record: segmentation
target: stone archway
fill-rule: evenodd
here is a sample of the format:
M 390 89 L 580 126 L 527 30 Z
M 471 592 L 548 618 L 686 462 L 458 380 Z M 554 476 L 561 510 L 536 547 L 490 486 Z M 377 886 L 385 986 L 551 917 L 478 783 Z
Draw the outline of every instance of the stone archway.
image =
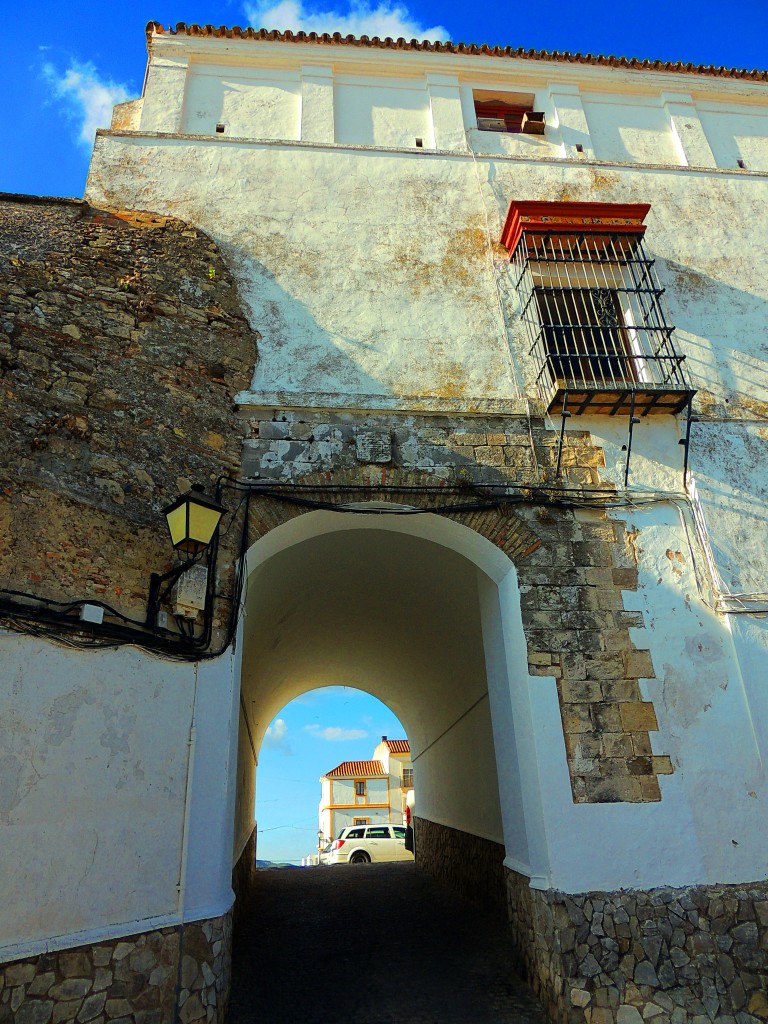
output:
M 468 486 L 463 493 L 446 485 L 443 493 L 430 473 L 361 465 L 360 469 L 301 475 L 291 483 L 302 488 L 303 497 L 319 499 L 328 507 L 368 502 L 387 493 L 388 500 L 408 503 L 408 493 L 416 493 L 418 506 L 467 527 L 502 551 L 517 568 L 521 590 L 521 606 L 530 675 L 556 679 L 574 803 L 651 802 L 661 800 L 658 775 L 672 773 L 669 757 L 652 754 L 649 733 L 658 728 L 652 702 L 643 699 L 639 679 L 655 677 L 649 650 L 637 649 L 629 630 L 643 627 L 642 613 L 624 609 L 623 592 L 637 587 L 637 565 L 632 538 L 622 521 L 608 518 L 604 512 L 523 503 L 512 506 Z M 261 494 L 253 500 L 249 524 L 249 546 L 281 525 L 306 513 L 308 508 Z M 462 509 L 473 502 L 485 507 Z
M 402 506 L 371 505 L 371 514 L 346 514 L 317 510 L 300 512 L 271 497 L 257 500 L 255 515 L 261 528 L 271 527 L 250 549 L 245 621 L 238 644 L 242 652 L 246 725 L 255 756 L 265 726 L 284 703 L 307 688 L 339 681 L 369 691 L 393 708 L 416 741 L 414 764 L 435 776 L 448 777 L 459 750 L 475 748 L 475 762 L 438 791 L 436 786 L 422 805 L 441 824 L 457 833 L 471 834 L 495 844 L 495 887 L 498 903 L 504 899 L 502 866 L 507 838 L 527 833 L 511 820 L 521 814 L 520 781 L 512 770 L 515 753 L 507 672 L 489 667 L 506 659 L 492 595 L 508 576 L 516 592 L 514 564 L 503 548 L 531 547 L 535 540 L 526 525 L 496 508 L 441 514 L 402 515 Z M 436 856 L 452 842 L 431 840 L 425 833 L 422 848 L 434 847 L 434 872 L 455 876 L 463 857 Z M 497 544 L 456 520 L 459 516 L 484 514 Z M 524 675 L 522 628 L 510 645 Z M 445 736 L 459 724 L 468 732 L 463 745 Z M 337 650 L 345 645 L 355 645 L 355 657 L 341 657 Z M 434 507 L 444 507 L 447 498 L 432 495 Z M 340 611 L 334 608 L 341 591 L 348 591 Z M 422 775 L 420 793 L 428 794 L 427 777 Z M 466 792 L 474 771 L 476 792 Z M 342 498 L 360 497 L 357 486 Z M 450 755 L 433 749 L 439 740 Z M 527 852 L 520 851 L 519 861 L 528 861 Z M 487 647 L 496 645 L 492 659 Z M 366 561 L 365 574 L 357 570 Z

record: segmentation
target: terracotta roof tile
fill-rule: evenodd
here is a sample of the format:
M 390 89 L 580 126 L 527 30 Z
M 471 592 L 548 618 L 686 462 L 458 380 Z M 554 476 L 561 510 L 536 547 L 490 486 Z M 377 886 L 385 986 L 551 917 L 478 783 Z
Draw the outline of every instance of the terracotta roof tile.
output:
M 412 40 L 349 35 L 343 36 L 339 33 L 294 32 L 260 29 L 179 23 L 165 30 L 158 22 L 150 21 L 146 27 L 147 38 L 165 33 L 198 37 L 234 38 L 265 41 L 406 50 L 475 55 L 603 66 L 626 69 L 701 75 L 713 77 L 768 81 L 768 70 L 749 70 L 688 63 L 599 55 L 496 46 L 411 39 Z
M 347 761 L 343 762 L 326 774 L 324 777 L 328 778 L 343 777 L 347 776 L 358 777 L 386 776 L 386 773 L 381 762 L 377 760 L 370 760 L 368 761 Z
M 406 753 L 410 753 L 410 745 L 408 740 L 386 740 L 385 742 L 391 754 Z

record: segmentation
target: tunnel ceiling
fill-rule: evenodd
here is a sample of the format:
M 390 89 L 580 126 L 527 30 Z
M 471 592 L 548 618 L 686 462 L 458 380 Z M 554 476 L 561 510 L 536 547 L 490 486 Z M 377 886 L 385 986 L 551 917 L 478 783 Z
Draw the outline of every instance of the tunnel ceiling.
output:
M 243 655 L 243 696 L 254 733 L 260 739 L 272 718 L 288 701 L 310 689 L 327 685 L 350 685 L 379 697 L 400 717 L 417 752 L 487 690 L 475 564 L 450 549 L 423 539 L 379 529 L 354 529 L 312 537 L 275 554 L 250 574 L 246 602 Z

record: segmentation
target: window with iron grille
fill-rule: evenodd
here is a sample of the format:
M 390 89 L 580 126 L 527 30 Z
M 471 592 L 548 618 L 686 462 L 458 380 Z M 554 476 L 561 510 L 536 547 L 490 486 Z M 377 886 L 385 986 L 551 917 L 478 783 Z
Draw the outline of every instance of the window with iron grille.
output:
M 644 204 L 598 204 L 529 202 L 512 204 L 502 239 L 510 248 L 516 286 L 536 372 L 536 387 L 550 409 L 566 406 L 571 412 L 612 413 L 624 411 L 676 413 L 687 405 L 693 394 L 683 372 L 684 357 L 676 352 L 672 338 L 674 329 L 667 321 L 662 300 L 663 290 L 655 273 L 654 261 L 644 247 L 642 221 L 650 208 Z

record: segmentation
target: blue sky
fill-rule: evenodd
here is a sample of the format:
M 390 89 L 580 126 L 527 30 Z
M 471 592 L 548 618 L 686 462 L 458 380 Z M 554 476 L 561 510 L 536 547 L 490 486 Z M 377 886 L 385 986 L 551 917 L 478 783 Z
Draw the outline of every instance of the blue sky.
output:
M 644 3 L 618 4 L 604 0 L 539 0 L 539 4 L 499 3 L 474 4 L 432 0 L 356 2 L 345 0 L 222 0 L 218 2 L 151 0 L 149 4 L 75 1 L 64 7 L 59 0 L 39 0 L 22 9 L 1 0 L 5 58 L 0 64 L 0 93 L 7 98 L 0 111 L 0 191 L 82 197 L 95 127 L 108 125 L 111 105 L 140 95 L 146 60 L 144 27 L 150 18 L 166 25 L 188 22 L 415 37 L 654 58 L 739 67 L 767 67 L 768 0 L 743 0 L 736 9 L 718 0 L 648 0 Z M 382 734 L 402 739 L 403 728 L 385 706 L 358 691 L 336 687 L 310 693 L 287 706 L 273 722 L 261 752 L 258 785 L 259 856 L 268 859 L 297 859 L 315 848 L 320 775 L 346 759 L 368 759 Z
M 383 734 L 391 739 L 406 738 L 402 725 L 383 703 L 358 690 L 339 686 L 310 691 L 286 706 L 271 725 L 261 749 L 257 780 L 258 858 L 274 860 L 297 860 L 316 848 L 320 791 L 319 777 L 344 760 L 370 759 Z
M 144 28 L 150 18 L 170 26 L 178 21 L 361 33 L 449 38 L 453 40 L 644 57 L 753 68 L 766 66 L 766 39 L 768 35 L 768 0 L 744 0 L 735 8 L 718 0 L 648 0 L 644 3 L 618 4 L 604 0 L 541 0 L 537 4 L 502 3 L 473 4 L 432 0 L 384 0 L 368 4 L 343 0 L 184 0 L 150 0 L 145 4 L 74 0 L 66 6 L 55 0 L 40 0 L 22 8 L 1 0 L 5 58 L 0 64 L 0 95 L 7 97 L 0 113 L 0 191 L 77 196 L 83 193 L 94 127 L 108 123 L 111 104 L 140 94 L 146 58 Z

